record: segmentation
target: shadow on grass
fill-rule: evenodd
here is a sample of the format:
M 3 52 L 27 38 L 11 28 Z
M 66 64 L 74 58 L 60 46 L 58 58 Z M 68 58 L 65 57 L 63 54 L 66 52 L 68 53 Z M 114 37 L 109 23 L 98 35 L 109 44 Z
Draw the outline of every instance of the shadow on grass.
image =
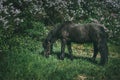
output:
M 87 61 L 93 64 L 98 65 L 98 62 L 97 61 L 93 61 L 91 57 L 78 56 L 74 56 L 73 54 L 73 61 L 75 59 L 79 59 Z M 59 52 L 52 52 L 51 56 L 52 55 L 58 56 L 57 57 L 57 59 L 61 60 L 60 57 L 61 53 Z M 71 55 L 67 53 L 65 53 L 65 57 L 63 57 L 71 60 Z M 43 50 L 40 54 L 45 57 L 43 52 Z

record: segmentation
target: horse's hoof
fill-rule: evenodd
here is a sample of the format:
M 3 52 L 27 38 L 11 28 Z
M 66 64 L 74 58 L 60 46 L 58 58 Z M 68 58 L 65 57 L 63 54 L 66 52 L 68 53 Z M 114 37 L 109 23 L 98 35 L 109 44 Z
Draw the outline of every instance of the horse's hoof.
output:
M 91 58 L 90 61 L 93 63 L 97 64 L 97 60 L 96 62 L 95 58 Z
M 73 61 L 73 57 L 71 57 L 70 60 Z
M 104 62 L 100 62 L 99 65 L 104 66 L 106 64 Z
M 64 60 L 64 57 L 62 56 L 59 57 L 61 58 L 59 59 Z
M 47 58 L 49 58 L 49 55 L 43 55 Z
M 69 59 L 72 61 L 73 61 L 73 59 Z
M 92 57 L 91 60 L 92 61 L 94 62 L 95 60 L 96 59 Z

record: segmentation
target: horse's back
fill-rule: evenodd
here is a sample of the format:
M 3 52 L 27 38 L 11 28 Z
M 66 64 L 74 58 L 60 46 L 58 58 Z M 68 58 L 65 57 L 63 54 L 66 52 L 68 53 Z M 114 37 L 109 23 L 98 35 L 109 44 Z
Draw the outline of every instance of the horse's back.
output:
M 68 23 L 66 24 L 64 24 L 62 30 L 61 31 L 61 35 L 62 37 L 74 42 L 80 42 L 78 43 L 87 42 L 97 41 L 98 38 L 101 37 L 102 33 L 104 36 L 104 30 L 102 26 L 102 25 L 95 23 L 82 24 Z

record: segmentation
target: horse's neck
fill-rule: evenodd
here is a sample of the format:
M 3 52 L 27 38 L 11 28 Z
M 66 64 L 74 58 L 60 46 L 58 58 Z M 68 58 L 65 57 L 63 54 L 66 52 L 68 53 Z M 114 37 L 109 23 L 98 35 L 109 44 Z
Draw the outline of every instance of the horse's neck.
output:
M 56 43 L 54 42 L 58 39 L 56 38 L 52 38 L 51 41 L 51 43 Z

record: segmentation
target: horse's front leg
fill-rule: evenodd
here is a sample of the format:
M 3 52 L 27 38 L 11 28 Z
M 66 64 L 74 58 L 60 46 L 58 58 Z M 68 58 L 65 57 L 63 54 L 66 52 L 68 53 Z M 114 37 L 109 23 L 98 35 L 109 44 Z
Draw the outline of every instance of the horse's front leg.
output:
M 50 54 L 53 53 L 53 42 L 50 46 Z
M 73 60 L 72 50 L 71 46 L 71 42 L 70 42 L 68 43 L 67 44 L 68 52 L 69 52 L 71 60 Z
M 56 39 L 55 37 L 51 42 L 50 51 L 50 53 L 53 53 L 53 44 L 55 43 Z
M 64 39 L 62 40 L 61 41 L 61 54 L 60 59 L 62 59 L 63 61 L 65 54 L 65 50 L 66 40 Z

